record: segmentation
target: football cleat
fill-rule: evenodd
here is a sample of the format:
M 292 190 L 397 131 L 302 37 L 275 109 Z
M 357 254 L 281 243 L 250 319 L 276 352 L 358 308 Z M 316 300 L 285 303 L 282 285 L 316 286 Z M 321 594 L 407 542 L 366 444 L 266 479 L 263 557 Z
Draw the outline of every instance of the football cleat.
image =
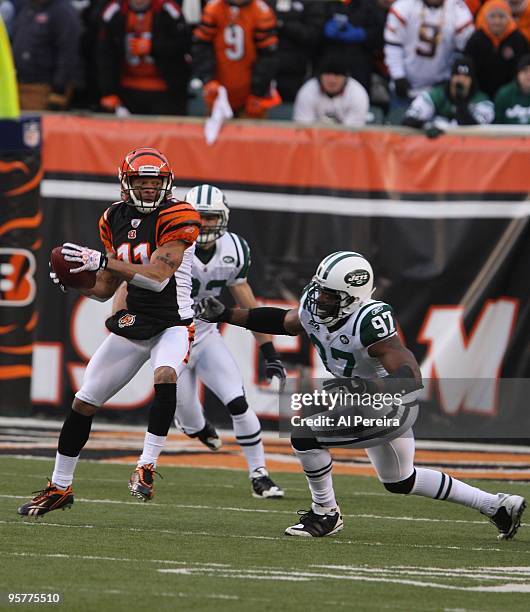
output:
M 30 501 L 24 504 L 17 509 L 17 513 L 24 516 L 37 517 L 41 516 L 53 510 L 71 508 L 74 502 L 72 487 L 70 485 L 65 489 L 61 489 L 56 486 L 48 479 L 47 487 L 42 490 L 32 492 L 37 495 Z
M 220 449 L 222 445 L 222 442 L 214 426 L 209 422 L 205 420 L 205 425 L 202 430 L 193 434 L 186 434 L 191 438 L 197 438 L 206 446 L 212 451 L 216 451 Z
M 513 538 L 517 532 L 520 526 L 523 513 L 526 507 L 526 501 L 522 496 L 497 493 L 499 501 L 498 509 L 490 518 L 490 522 L 496 526 L 499 532 L 498 539 L 507 540 Z
M 136 467 L 129 480 L 128 487 L 132 496 L 136 496 L 142 501 L 146 502 L 154 497 L 154 473 L 160 475 L 155 469 L 152 463 Z
M 284 497 L 284 491 L 272 481 L 266 469 L 261 467 L 253 471 L 250 476 L 253 497 L 264 499 L 267 498 L 280 498 Z
M 285 535 L 309 537 L 321 537 L 333 535 L 343 529 L 343 520 L 341 515 L 340 508 L 324 508 L 313 503 L 311 510 L 307 511 L 302 510 L 298 511 L 299 519 L 298 523 L 289 527 L 285 531 Z M 316 509 L 327 511 L 318 513 L 314 511 Z

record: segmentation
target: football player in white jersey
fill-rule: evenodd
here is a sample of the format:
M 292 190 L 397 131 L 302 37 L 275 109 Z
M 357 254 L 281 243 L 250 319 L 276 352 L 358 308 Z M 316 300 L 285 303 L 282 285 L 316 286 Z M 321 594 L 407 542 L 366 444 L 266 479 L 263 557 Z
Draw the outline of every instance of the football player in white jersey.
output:
M 204 432 L 208 427 L 198 395 L 198 380 L 202 381 L 221 401 L 230 413 L 236 438 L 247 461 L 253 496 L 261 498 L 282 498 L 285 492 L 271 480 L 267 471 L 259 419 L 246 402 L 240 370 L 222 338 L 215 324 L 197 320 L 195 338 L 189 361 L 180 378 L 177 393 L 176 423 L 184 432 L 192 437 L 198 437 L 214 451 L 221 445 L 214 431 L 210 430 L 210 436 L 205 439 Z M 250 249 L 243 238 L 227 230 L 229 214 L 226 198 L 222 191 L 211 185 L 204 184 L 193 187 L 185 196 L 185 201 L 194 206 L 201 216 L 202 225 L 192 266 L 192 296 L 196 303 L 208 296 L 219 296 L 227 286 L 237 304 L 245 308 L 255 308 L 257 303 L 247 279 L 250 262 Z M 254 333 L 265 360 L 267 380 L 278 377 L 281 383 L 286 379 L 285 370 L 274 348 L 269 334 Z
M 398 96 L 402 98 L 411 97 L 410 91 L 417 93 L 449 78 L 451 66 L 456 52 L 463 50 L 468 39 L 474 31 L 473 18 L 464 0 L 396 0 L 389 9 L 384 34 L 385 48 L 385 61 Z
M 409 423 L 417 407 L 416 394 L 422 386 L 420 369 L 414 356 L 402 343 L 396 332 L 397 325 L 390 305 L 371 299 L 375 281 L 370 263 L 358 253 L 343 251 L 329 255 L 321 262 L 297 309 L 285 310 L 277 308 L 228 309 L 214 298 L 207 298 L 201 302 L 199 316 L 207 321 L 226 322 L 255 331 L 276 334 L 297 335 L 305 332 L 318 351 L 326 368 L 333 376 L 350 379 L 349 383 L 360 393 L 375 398 L 375 393 L 402 394 L 401 424 L 409 428 L 396 427 L 393 435 L 376 427 L 341 429 L 312 426 L 293 434 L 291 439 L 294 451 L 303 467 L 312 497 L 312 508 L 299 517 L 299 521 L 286 529 L 286 535 L 317 537 L 331 535 L 343 529 L 343 520 L 335 496 L 332 480 L 332 458 L 328 449 L 332 446 L 365 448 L 379 479 L 390 493 L 413 494 L 461 504 L 475 509 L 486 515 L 497 528 L 501 539 L 511 539 L 519 527 L 526 504 L 523 497 L 501 493 L 494 495 L 473 487 L 442 472 L 414 466 L 414 439 Z

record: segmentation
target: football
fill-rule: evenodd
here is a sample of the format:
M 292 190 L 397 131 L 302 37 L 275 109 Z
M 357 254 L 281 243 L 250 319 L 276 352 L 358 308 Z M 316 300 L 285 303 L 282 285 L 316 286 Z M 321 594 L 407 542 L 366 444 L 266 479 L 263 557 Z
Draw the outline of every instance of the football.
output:
M 71 273 L 70 270 L 81 265 L 77 262 L 70 262 L 65 260 L 61 252 L 62 246 L 57 246 L 52 250 L 50 260 L 52 269 L 57 275 L 59 279 L 64 285 L 72 288 L 87 289 L 94 287 L 96 280 L 96 272 L 92 271 L 85 271 L 78 273 Z

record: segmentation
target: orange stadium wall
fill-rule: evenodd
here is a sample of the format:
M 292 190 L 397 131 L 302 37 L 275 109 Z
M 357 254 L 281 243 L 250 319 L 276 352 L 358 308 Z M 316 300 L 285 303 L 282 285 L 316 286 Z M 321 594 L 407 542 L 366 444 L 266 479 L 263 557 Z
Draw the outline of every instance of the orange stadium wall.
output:
M 40 315 L 34 352 L 32 397 L 35 410 L 62 414 L 81 382 L 86 363 L 105 336 L 104 320 L 111 306 L 82 298 L 72 290 L 62 297 L 47 282 L 47 256 L 52 247 L 66 240 L 98 246 L 97 220 L 108 204 L 119 198 L 116 173 L 124 153 L 137 146 L 156 146 L 168 155 L 176 176 L 175 194 L 182 197 L 188 187 L 201 182 L 214 183 L 226 191 L 231 207 L 230 230 L 243 235 L 250 244 L 253 262 L 249 279 L 261 301 L 293 306 L 320 259 L 331 251 L 352 249 L 363 252 L 373 263 L 377 278 L 377 297 L 393 304 L 405 340 L 416 355 L 428 380 L 424 396 L 431 415 L 468 420 L 484 434 L 498 416 L 511 424 L 522 405 L 500 406 L 498 378 L 528 378 L 530 363 L 527 347 L 530 308 L 527 263 L 530 259 L 529 223 L 530 149 L 527 137 L 486 136 L 472 131 L 431 141 L 420 135 L 377 129 L 359 132 L 276 124 L 230 123 L 213 146 L 205 144 L 201 120 L 149 121 L 51 115 L 44 117 L 43 245 L 39 261 L 37 302 Z M 241 368 L 250 402 L 261 416 L 274 418 L 277 413 L 277 398 L 261 381 L 262 365 L 250 333 L 230 327 L 223 332 Z M 107 407 L 108 417 L 141 420 L 150 398 L 150 373 L 147 366 Z M 326 375 L 305 338 L 277 338 L 276 343 L 292 375 L 303 378 Z M 455 391 L 443 381 L 450 378 L 489 379 L 489 388 L 477 398 L 470 387 Z M 206 393 L 207 410 L 216 410 L 215 399 Z

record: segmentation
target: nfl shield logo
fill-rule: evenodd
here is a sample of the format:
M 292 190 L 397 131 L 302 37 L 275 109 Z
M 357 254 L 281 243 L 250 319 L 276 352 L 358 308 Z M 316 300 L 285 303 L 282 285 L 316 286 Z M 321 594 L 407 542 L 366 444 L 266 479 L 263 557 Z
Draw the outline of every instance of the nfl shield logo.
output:
M 23 141 L 26 146 L 30 148 L 35 148 L 39 146 L 41 141 L 40 127 L 38 121 L 28 121 L 23 124 Z
M 132 227 L 136 229 L 137 228 L 138 228 L 141 222 L 141 219 L 132 219 L 131 222 Z
M 137 234 L 135 229 L 128 231 L 128 239 L 135 239 Z

